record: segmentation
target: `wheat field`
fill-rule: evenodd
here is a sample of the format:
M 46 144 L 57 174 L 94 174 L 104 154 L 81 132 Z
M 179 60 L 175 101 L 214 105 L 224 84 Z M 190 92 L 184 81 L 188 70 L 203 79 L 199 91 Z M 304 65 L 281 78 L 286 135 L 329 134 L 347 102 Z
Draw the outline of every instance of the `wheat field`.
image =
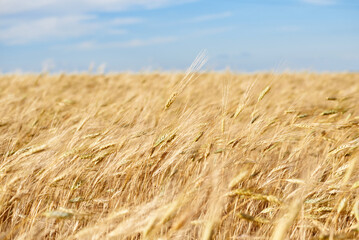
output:
M 359 73 L 326 74 L 304 73 L 258 73 L 254 74 L 214 73 L 197 73 L 187 76 L 183 73 L 154 73 L 142 74 L 123 73 L 119 74 L 5 74 L 0 76 L 0 239 L 269 239 L 359 239 Z

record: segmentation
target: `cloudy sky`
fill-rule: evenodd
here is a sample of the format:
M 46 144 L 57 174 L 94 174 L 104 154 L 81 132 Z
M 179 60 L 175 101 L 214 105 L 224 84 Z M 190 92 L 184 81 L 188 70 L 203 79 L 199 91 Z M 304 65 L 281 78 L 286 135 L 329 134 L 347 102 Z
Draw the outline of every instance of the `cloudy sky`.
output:
M 45 70 L 53 72 L 62 71 L 84 71 L 90 69 L 105 69 L 111 71 L 183 70 L 187 68 L 202 49 L 207 49 L 209 57 L 206 70 L 221 70 L 229 68 L 235 71 L 293 70 L 326 71 L 359 71 L 359 0 L 170 0 L 7 0 L 0 0 L 0 72 L 25 71 L 37 72 Z

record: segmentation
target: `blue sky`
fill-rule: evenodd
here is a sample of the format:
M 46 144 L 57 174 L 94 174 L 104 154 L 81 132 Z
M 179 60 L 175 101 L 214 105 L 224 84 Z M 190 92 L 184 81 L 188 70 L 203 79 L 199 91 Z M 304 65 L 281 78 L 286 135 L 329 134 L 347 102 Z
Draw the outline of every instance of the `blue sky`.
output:
M 359 0 L 216 0 L 56 0 L 0 0 L 0 72 L 26 71 L 35 72 L 46 70 L 53 72 L 64 71 L 84 71 L 90 68 L 111 71 L 185 70 L 203 48 L 208 50 L 209 59 L 205 69 L 209 70 L 221 70 L 229 68 L 234 71 L 281 71 L 285 70 L 300 71 L 304 70 L 315 71 L 359 71 Z

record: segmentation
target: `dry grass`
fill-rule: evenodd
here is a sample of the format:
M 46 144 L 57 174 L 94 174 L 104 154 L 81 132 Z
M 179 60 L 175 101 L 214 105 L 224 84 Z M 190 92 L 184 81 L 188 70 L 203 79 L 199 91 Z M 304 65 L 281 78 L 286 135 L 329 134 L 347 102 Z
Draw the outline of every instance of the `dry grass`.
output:
M 91 75 L 4 75 L 0 77 L 0 239 L 244 239 L 358 239 L 359 223 L 359 74 L 270 74 L 236 75 L 229 73 L 209 73 L 193 76 L 191 81 L 183 82 L 184 74 L 149 74 Z

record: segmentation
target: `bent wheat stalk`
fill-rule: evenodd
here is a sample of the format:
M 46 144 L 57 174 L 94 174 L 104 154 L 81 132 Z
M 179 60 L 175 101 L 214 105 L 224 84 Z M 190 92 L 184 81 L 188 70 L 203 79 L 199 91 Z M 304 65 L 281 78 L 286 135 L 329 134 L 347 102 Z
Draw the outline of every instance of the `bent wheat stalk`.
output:
M 169 99 L 167 101 L 164 109 L 167 110 L 173 103 L 177 97 L 179 93 L 183 91 L 186 86 L 194 79 L 196 73 L 204 66 L 208 59 L 206 50 L 202 50 L 188 69 L 184 77 L 177 88 L 171 95 Z

